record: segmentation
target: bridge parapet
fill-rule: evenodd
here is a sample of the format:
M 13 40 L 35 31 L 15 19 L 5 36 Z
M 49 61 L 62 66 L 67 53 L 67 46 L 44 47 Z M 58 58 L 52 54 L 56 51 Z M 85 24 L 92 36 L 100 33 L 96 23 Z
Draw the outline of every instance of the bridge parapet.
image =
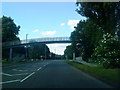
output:
M 27 40 L 29 44 L 30 41 L 36 42 L 40 42 L 51 41 L 66 41 L 64 40 L 70 41 L 70 38 L 68 37 L 52 37 L 50 38 L 41 38 L 29 39 Z M 26 43 L 26 40 L 21 40 L 22 45 L 23 44 Z
M 41 42 L 54 41 L 70 41 L 70 38 L 68 37 L 50 37 L 48 38 L 39 38 L 29 39 L 28 38 L 27 43 L 30 43 L 31 40 L 33 43 L 36 42 Z M 4 46 L 9 46 L 22 44 L 26 44 L 26 40 L 22 40 L 21 41 L 17 41 L 5 42 L 1 44 Z

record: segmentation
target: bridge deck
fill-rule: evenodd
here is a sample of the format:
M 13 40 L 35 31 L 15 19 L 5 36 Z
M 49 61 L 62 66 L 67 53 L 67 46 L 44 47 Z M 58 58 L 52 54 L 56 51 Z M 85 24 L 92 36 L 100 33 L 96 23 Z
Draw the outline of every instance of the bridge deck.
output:
M 29 39 L 27 41 L 29 42 L 26 43 L 26 40 L 25 40 L 18 41 L 6 42 L 2 43 L 3 47 L 10 48 L 11 47 L 15 47 L 24 46 L 31 45 L 42 44 L 46 44 L 59 43 L 71 43 L 71 41 L 69 37 L 56 37 L 54 38 L 43 38 Z M 31 42 L 30 43 L 30 41 L 31 41 Z

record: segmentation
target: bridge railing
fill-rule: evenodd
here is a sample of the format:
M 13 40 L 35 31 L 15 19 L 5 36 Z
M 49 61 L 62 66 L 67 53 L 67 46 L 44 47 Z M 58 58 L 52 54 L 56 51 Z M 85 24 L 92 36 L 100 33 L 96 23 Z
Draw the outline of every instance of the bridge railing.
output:
M 3 46 L 9 46 L 23 44 L 30 43 L 31 40 L 33 43 L 36 42 L 41 42 L 54 41 L 70 41 L 70 38 L 68 37 L 50 37 L 48 38 L 40 38 L 28 39 L 26 43 L 26 40 L 17 41 L 13 41 L 7 42 L 2 43 Z
M 41 38 L 29 39 L 28 38 L 27 43 L 29 43 L 29 41 L 37 42 L 41 42 L 52 41 L 63 41 L 67 40 L 68 41 L 69 40 L 70 42 L 70 38 L 68 37 L 54 37 L 52 38 Z M 26 43 L 26 40 L 21 40 L 22 45 L 24 43 Z

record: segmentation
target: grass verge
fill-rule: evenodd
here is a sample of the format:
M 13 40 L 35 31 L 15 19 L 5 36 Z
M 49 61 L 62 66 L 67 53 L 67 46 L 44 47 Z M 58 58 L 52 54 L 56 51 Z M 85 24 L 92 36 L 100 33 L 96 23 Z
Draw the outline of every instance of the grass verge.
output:
M 111 82 L 112 85 L 113 83 L 118 85 L 120 82 L 120 69 L 105 69 L 101 66 L 103 65 L 97 65 L 97 67 L 93 67 L 81 64 L 69 61 L 70 60 L 65 60 L 65 62 L 83 71 L 98 78 L 104 80 L 108 82 Z

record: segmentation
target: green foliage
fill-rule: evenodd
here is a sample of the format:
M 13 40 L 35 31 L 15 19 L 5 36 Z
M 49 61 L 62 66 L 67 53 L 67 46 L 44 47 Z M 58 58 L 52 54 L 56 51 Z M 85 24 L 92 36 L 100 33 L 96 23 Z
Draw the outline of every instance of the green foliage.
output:
M 16 26 L 16 24 L 15 24 L 13 19 L 10 17 L 3 16 L 0 20 L 2 20 L 2 42 L 14 41 L 18 40 L 19 41 L 21 40 L 16 36 L 20 33 L 18 33 L 20 30 L 19 31 L 20 27 L 21 26 Z
M 110 2 L 78 2 L 76 3 L 78 7 L 76 11 L 81 15 L 86 17 L 87 19 L 86 23 L 85 24 L 81 29 L 80 27 L 82 26 L 79 24 L 76 29 L 80 28 L 82 35 L 81 33 L 82 39 L 81 39 L 82 41 L 81 46 L 83 46 L 79 48 L 82 48 L 83 55 L 82 55 L 84 60 L 91 58 L 91 54 L 92 55 L 92 59 L 96 59 L 101 62 L 102 62 L 104 67 L 107 68 L 111 68 L 120 67 L 120 55 L 119 57 L 120 53 L 120 44 L 118 40 L 115 38 L 117 35 L 119 40 L 120 36 L 120 6 L 119 2 L 114 2 L 116 3 Z M 105 38 L 101 40 L 102 37 L 104 37 Z
M 75 51 L 76 57 L 81 56 L 82 56 L 83 60 L 88 61 L 89 58 L 91 58 L 91 56 L 95 47 L 98 43 L 99 39 L 100 40 L 102 36 L 101 30 L 100 32 L 101 29 L 94 23 L 89 19 L 85 21 L 81 21 L 77 24 L 77 28 L 76 26 L 75 29 L 71 34 L 72 45 L 72 49 Z
M 106 69 L 101 65 L 97 65 L 97 67 L 92 67 L 85 65 L 73 62 L 71 62 L 67 60 L 65 62 L 74 66 L 77 68 L 79 68 L 81 70 L 85 71 L 90 74 L 92 75 L 96 75 L 95 76 L 97 75 L 98 77 L 105 78 L 114 82 L 116 82 L 120 83 L 119 75 L 120 69 Z M 91 74 L 91 73 L 92 73 L 93 74 Z
M 94 52 L 92 56 L 93 57 L 95 57 L 103 61 L 100 62 L 102 62 L 104 67 L 107 68 L 120 68 L 120 41 L 118 40 L 110 34 L 106 33 L 108 34 L 105 34 L 103 39 L 99 42 L 99 46 L 96 47 Z
M 119 2 L 113 2 L 115 3 L 111 2 L 78 2 L 76 3 L 78 7 L 77 12 L 81 15 L 87 17 L 89 19 L 90 19 L 100 27 L 101 27 L 104 32 L 105 33 L 109 33 L 113 35 L 114 35 L 116 30 L 116 26 L 118 26 L 120 22 L 120 6 Z
M 6 42 L 5 43 L 7 42 L 16 41 L 15 43 L 20 43 L 20 40 L 18 36 L 20 29 L 19 31 L 20 27 L 21 26 L 16 26 L 16 24 L 15 24 L 13 19 L 10 17 L 2 16 L 4 17 L 0 18 L 0 22 L 3 22 L 1 23 L 0 24 L 1 27 L 2 25 L 2 43 Z M 24 54 L 24 47 L 15 47 L 17 48 L 13 48 L 13 55 L 15 56 L 17 54 Z M 2 58 L 5 59 L 9 59 L 9 48 L 4 49 L 6 48 L 2 48 Z M 4 47 L 3 45 L 2 47 Z
M 67 46 L 64 52 L 64 56 L 68 59 L 73 59 L 73 50 L 71 45 L 69 46 Z
M 50 58 L 49 54 L 50 56 L 50 52 L 48 47 L 46 46 L 48 45 L 42 44 L 38 45 L 33 45 L 28 48 L 29 58 L 34 59 L 45 59 L 45 56 L 47 60 L 48 59 Z

